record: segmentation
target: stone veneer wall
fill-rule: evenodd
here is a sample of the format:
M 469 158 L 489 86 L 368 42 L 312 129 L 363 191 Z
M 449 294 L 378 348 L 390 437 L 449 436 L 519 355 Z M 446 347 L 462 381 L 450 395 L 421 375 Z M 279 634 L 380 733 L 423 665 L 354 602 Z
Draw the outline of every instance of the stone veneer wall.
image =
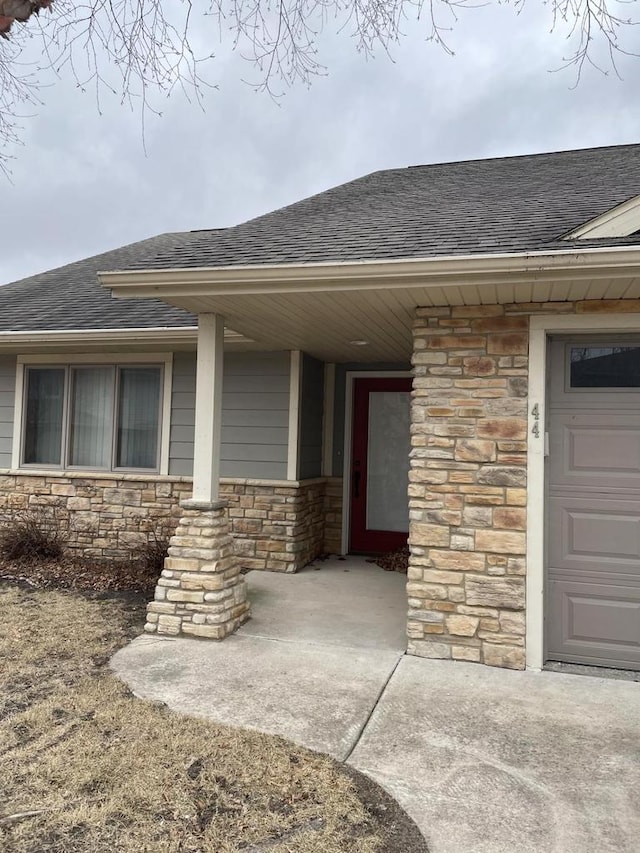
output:
M 150 530 L 165 522 L 172 534 L 182 515 L 180 502 L 191 497 L 191 479 L 182 477 L 142 477 L 130 474 L 91 477 L 79 472 L 18 474 L 6 471 L 0 474 L 0 515 L 8 516 L 12 511 L 37 506 L 55 506 L 58 520 L 69 527 L 71 550 L 89 557 L 123 559 L 129 556 L 133 548 L 145 540 Z M 240 568 L 295 572 L 324 550 L 325 516 L 325 479 L 289 483 L 282 481 L 236 480 L 226 479 L 221 482 L 221 498 L 229 502 L 227 513 Z
M 330 554 L 340 554 L 342 547 L 342 521 L 343 499 L 343 478 L 327 478 L 325 487 L 324 508 L 325 525 L 323 551 Z
M 68 528 L 70 550 L 87 557 L 114 559 L 125 559 L 134 547 L 144 542 L 149 531 L 165 522 L 171 533 L 179 520 L 181 513 L 179 502 L 191 496 L 191 481 L 185 478 L 141 477 L 137 475 L 108 476 L 97 474 L 92 476 L 80 472 L 19 474 L 7 472 L 0 475 L 0 513 L 3 518 L 10 518 L 11 511 L 40 506 L 55 507 L 56 520 Z
M 289 485 L 284 482 L 272 485 L 262 485 L 259 481 L 225 482 L 221 484 L 221 497 L 230 503 L 227 512 L 235 542 L 235 548 L 242 568 L 294 572 L 306 565 L 323 551 L 325 484 L 323 478 Z
M 525 667 L 526 492 L 528 365 L 528 322 L 531 314 L 640 312 L 640 300 L 589 301 L 480 306 L 417 308 L 414 329 L 414 389 L 412 399 L 412 444 L 409 492 L 411 553 L 407 586 L 409 601 L 408 632 L 410 653 L 431 658 L 451 658 L 519 669 Z
M 412 399 L 412 448 L 409 492 L 411 553 L 408 575 L 409 616 L 408 620 L 409 652 L 427 657 L 450 658 L 518 668 L 524 667 L 527 386 L 528 316 L 507 316 L 502 306 L 417 309 L 414 327 L 414 389 Z

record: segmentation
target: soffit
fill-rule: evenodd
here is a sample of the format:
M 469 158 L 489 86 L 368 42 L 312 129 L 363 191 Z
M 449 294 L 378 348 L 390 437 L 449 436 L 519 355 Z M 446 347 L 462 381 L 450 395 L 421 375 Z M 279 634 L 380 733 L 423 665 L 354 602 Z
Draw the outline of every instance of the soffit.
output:
M 483 282 L 409 287 L 284 293 L 164 296 L 169 303 L 195 313 L 221 313 L 231 327 L 255 341 L 259 349 L 299 349 L 325 361 L 345 362 L 408 361 L 412 352 L 412 324 L 416 306 L 439 306 L 558 302 L 588 299 L 625 299 L 640 298 L 640 276 L 615 276 L 617 277 L 567 278 L 563 280 Z M 367 340 L 368 346 L 355 346 L 353 340 Z

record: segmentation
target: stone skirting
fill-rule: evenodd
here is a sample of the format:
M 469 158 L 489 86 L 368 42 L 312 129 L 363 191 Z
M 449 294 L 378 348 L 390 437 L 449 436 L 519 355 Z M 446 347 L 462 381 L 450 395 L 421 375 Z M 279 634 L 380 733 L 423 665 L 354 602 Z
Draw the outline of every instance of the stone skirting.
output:
M 327 478 L 325 486 L 324 501 L 324 516 L 325 522 L 323 551 L 330 554 L 342 554 L 342 535 L 343 487 L 343 478 L 335 478 Z
M 182 477 L 141 477 L 134 474 L 89 476 L 79 472 L 37 472 L 21 473 L 0 471 L 0 515 L 29 507 L 46 506 L 55 507 L 56 519 L 69 529 L 69 549 L 84 556 L 111 559 L 125 559 L 155 531 L 161 530 L 167 536 L 173 532 L 182 515 L 180 503 L 191 496 L 191 479 Z M 333 481 L 323 479 L 295 482 L 240 479 L 223 479 L 220 487 L 221 497 L 228 502 L 227 514 L 240 568 L 295 572 L 334 544 L 336 498 L 327 496 L 333 493 Z M 325 518 L 330 507 L 329 540 L 325 543 Z
M 294 572 L 306 565 L 324 551 L 325 525 L 325 479 L 289 483 L 283 482 L 272 485 L 251 484 L 256 482 L 237 483 L 225 482 L 221 484 L 220 496 L 229 502 L 228 513 L 237 552 L 243 568 L 290 572 Z
M 25 473 L 5 472 L 0 475 L 0 514 L 7 517 L 11 511 L 41 506 L 55 508 L 55 522 L 65 526 L 69 537 L 68 548 L 81 556 L 111 559 L 123 559 L 129 557 L 133 549 L 146 541 L 152 530 L 160 532 L 168 538 L 177 524 L 181 514 L 179 503 L 191 495 L 191 481 L 185 478 L 140 477 L 133 475 L 108 476 L 97 474 L 93 476 L 76 472 L 52 473 Z

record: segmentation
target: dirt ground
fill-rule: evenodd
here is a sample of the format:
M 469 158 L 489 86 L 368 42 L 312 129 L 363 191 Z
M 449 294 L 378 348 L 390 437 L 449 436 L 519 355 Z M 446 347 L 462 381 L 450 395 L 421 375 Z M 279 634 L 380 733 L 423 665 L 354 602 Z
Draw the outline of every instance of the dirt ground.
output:
M 277 738 L 218 725 L 171 713 L 164 707 L 137 699 L 110 672 L 107 661 L 115 650 L 141 631 L 145 598 L 132 592 L 103 595 L 31 587 L 0 581 L 0 849 L 18 853 L 250 853 L 428 853 L 423 838 L 396 802 L 372 782 L 332 761 Z

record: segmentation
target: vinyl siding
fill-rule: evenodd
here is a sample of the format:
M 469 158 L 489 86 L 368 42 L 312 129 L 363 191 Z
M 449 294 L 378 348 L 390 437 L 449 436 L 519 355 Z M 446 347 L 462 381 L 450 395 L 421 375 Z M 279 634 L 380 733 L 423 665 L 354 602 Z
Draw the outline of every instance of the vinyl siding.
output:
M 10 468 L 12 459 L 13 429 L 16 367 L 16 356 L 0 356 L 0 468 Z
M 305 354 L 303 358 L 301 396 L 298 474 L 299 479 L 313 478 L 321 476 L 322 468 L 323 411 L 324 403 L 324 363 Z
M 221 461 L 221 476 L 228 477 L 286 479 L 287 468 L 289 387 L 289 352 L 252 353 L 225 354 L 223 393 L 223 419 Z M 173 365 L 172 413 L 170 435 L 169 474 L 190 476 L 193 472 L 196 358 L 195 353 L 175 353 Z

